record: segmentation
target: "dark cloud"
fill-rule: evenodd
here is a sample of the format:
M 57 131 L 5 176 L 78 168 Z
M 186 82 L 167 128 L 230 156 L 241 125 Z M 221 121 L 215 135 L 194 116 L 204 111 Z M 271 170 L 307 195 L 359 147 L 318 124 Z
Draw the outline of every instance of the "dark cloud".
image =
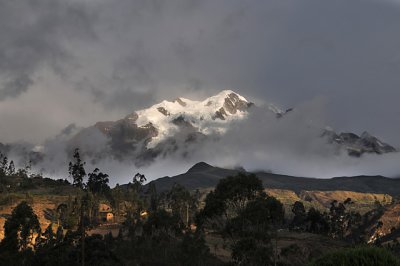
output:
M 399 6 L 385 1 L 334 1 L 329 3 L 318 1 L 298 1 L 285 24 L 281 24 L 279 30 L 271 41 L 272 43 L 270 50 L 274 51 L 273 55 L 268 57 L 269 62 L 265 71 L 265 84 L 276 89 L 272 94 L 283 102 L 292 105 L 299 101 L 309 99 L 316 95 L 323 95 L 329 99 L 330 124 L 342 130 L 352 130 L 358 132 L 365 130 L 371 131 L 398 145 L 397 133 L 400 129 L 395 122 L 400 112 L 395 95 L 399 92 L 398 87 L 400 83 L 399 76 L 395 74 L 399 68 L 399 52 L 400 38 L 397 33 L 397 26 L 400 22 L 400 13 Z M 259 90 L 257 95 L 263 95 L 265 91 Z
M 34 76 L 38 70 L 46 66 L 50 67 L 57 73 L 61 74 L 63 72 L 64 64 L 74 56 L 66 48 L 68 42 L 75 39 L 85 40 L 94 38 L 94 33 L 91 29 L 92 16 L 86 11 L 84 5 L 76 3 L 70 5 L 64 1 L 52 1 L 44 0 L 42 1 L 1 1 L 0 6 L 0 36 L 2 36 L 0 43 L 0 101 L 4 100 L 9 97 L 16 97 L 25 92 L 34 84 Z
M 29 86 L 33 84 L 33 82 L 31 78 L 27 74 L 19 73 L 21 74 L 14 76 L 16 77 L 11 77 L 11 79 L 3 84 L 3 88 L 0 92 L 0 100 L 4 100 L 8 97 L 15 97 L 24 92 L 29 88 Z
M 150 0 L 90 1 L 35 0 L 31 1 L 0 1 L 0 96 L 0 141 L 7 142 L 21 140 L 40 142 L 54 135 L 71 122 L 81 126 L 89 126 L 100 120 L 116 120 L 137 109 L 143 108 L 164 99 L 173 99 L 180 96 L 198 98 L 209 96 L 225 88 L 230 88 L 256 102 L 274 102 L 286 109 L 318 97 L 325 98 L 326 118 L 324 122 L 339 131 L 352 131 L 358 134 L 365 130 L 400 148 L 398 119 L 400 112 L 398 105 L 400 80 L 400 36 L 397 29 L 400 24 L 400 2 L 380 0 L 322 1 L 317 0 L 225 1 Z

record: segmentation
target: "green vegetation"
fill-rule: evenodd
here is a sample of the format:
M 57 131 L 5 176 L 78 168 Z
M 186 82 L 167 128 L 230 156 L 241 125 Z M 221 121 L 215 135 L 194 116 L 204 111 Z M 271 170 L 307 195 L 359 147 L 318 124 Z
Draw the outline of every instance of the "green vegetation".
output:
M 400 260 L 395 257 L 395 256 L 385 249 L 376 247 L 357 247 L 355 248 L 347 249 L 326 254 L 320 258 L 311 263 L 310 266 L 338 266 L 336 265 L 345 266 L 386 266 L 390 265 L 392 266 L 396 266 L 400 265 Z
M 264 193 L 261 181 L 254 175 L 239 174 L 221 180 L 214 191 L 208 194 L 205 201 L 206 204 L 203 210 L 198 214 L 198 225 L 204 230 L 214 230 L 230 240 L 232 253 L 232 260 L 235 264 L 242 265 L 270 265 L 277 260 L 276 256 L 277 250 L 273 251 L 271 239 L 276 238 L 276 230 L 283 225 L 284 219 L 284 212 L 283 205 L 276 199 L 268 196 Z
M 71 163 L 70 161 L 68 170 L 70 177 L 74 178 L 73 179 L 73 186 L 83 189 L 84 188 L 83 179 L 86 175 L 86 172 L 84 168 L 85 162 L 82 162 L 81 158 L 80 157 L 79 149 L 75 149 L 73 157 L 75 161 Z

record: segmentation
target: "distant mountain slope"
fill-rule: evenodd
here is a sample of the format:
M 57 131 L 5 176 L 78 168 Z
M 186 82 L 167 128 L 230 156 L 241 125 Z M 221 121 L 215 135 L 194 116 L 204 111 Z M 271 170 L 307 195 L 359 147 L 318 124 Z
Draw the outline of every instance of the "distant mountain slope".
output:
M 344 177 L 337 177 L 329 179 L 325 179 L 298 177 L 283 175 L 261 172 L 257 172 L 256 175 L 262 180 L 265 187 L 267 188 L 291 190 L 297 193 L 310 190 L 317 191 L 333 191 L 337 190 L 370 193 L 375 193 L 388 194 L 392 196 L 400 195 L 400 179 L 393 179 L 380 176 L 366 176 Z M 160 178 L 150 182 L 155 184 L 158 191 L 164 191 L 170 189 L 174 183 L 180 184 L 189 189 L 206 188 L 214 187 L 220 179 L 230 175 L 234 175 L 240 172 L 240 170 L 233 170 L 215 167 L 202 162 L 195 165 L 185 173 L 176 176 Z
M 353 133 L 342 133 L 338 134 L 330 129 L 325 129 L 322 136 L 327 138 L 329 143 L 335 143 L 340 145 L 347 149 L 349 155 L 358 157 L 365 153 L 373 153 L 380 154 L 392 152 L 396 152 L 396 149 L 390 145 L 381 141 L 377 138 L 371 135 L 367 132 L 364 132 L 359 136 Z
M 378 193 L 387 194 L 395 196 L 400 194 L 400 179 L 394 179 L 381 176 L 364 176 L 342 177 L 336 177 L 327 179 L 296 177 L 266 173 L 255 173 L 263 182 L 266 187 L 288 189 L 298 192 L 305 190 L 315 190 L 326 191 L 343 190 L 368 193 Z
M 191 168 L 185 173 L 172 177 L 163 177 L 156 180 L 149 182 L 155 184 L 158 191 L 164 191 L 170 189 L 175 182 L 182 185 L 189 189 L 206 188 L 213 187 L 217 184 L 219 180 L 227 176 L 236 174 L 240 171 L 236 170 L 232 170 L 215 167 L 202 162 L 195 165 Z

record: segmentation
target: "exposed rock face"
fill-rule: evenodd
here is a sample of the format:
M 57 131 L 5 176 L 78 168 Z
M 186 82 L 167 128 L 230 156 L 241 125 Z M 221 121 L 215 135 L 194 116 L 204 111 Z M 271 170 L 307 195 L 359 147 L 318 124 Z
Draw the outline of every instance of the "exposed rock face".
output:
M 223 107 L 216 111 L 214 117 L 213 115 L 213 119 L 217 119 L 224 120 L 229 115 L 233 115 L 240 111 L 244 112 L 248 110 L 248 108 L 253 104 L 242 99 L 235 93 L 231 93 L 227 95 L 227 96 L 224 100 Z M 205 106 L 209 106 L 213 103 L 212 102 L 208 102 Z
M 225 97 L 224 108 L 225 110 L 231 114 L 236 114 L 237 111 L 246 111 L 250 105 L 250 103 L 246 101 L 240 99 L 238 95 L 234 93 L 230 93 L 226 99 Z
M 377 138 L 371 135 L 367 132 L 364 132 L 361 136 L 359 141 L 360 143 L 364 148 L 367 152 L 375 152 L 380 154 L 385 153 L 391 152 L 395 152 L 396 150 L 395 148 L 381 141 Z
M 396 149 L 388 144 L 381 141 L 377 138 L 371 135 L 367 132 L 362 133 L 361 136 L 359 136 L 353 133 L 344 133 L 336 134 L 333 130 L 327 129 L 323 132 L 322 136 L 327 138 L 330 143 L 334 143 L 338 144 L 343 147 L 347 150 L 349 155 L 358 157 L 365 153 L 371 153 L 382 154 L 396 151 Z
M 166 116 L 170 116 L 170 113 L 163 107 L 158 107 L 157 110 L 161 113 Z
M 186 107 L 187 105 L 188 104 L 181 99 L 182 98 L 178 98 L 173 102 L 175 103 L 176 102 L 180 104 L 181 106 Z
M 117 139 L 125 143 L 128 143 L 144 141 L 149 141 L 153 137 L 157 136 L 158 133 L 156 128 L 150 123 L 139 127 L 136 123 L 138 117 L 137 113 L 133 113 L 122 119 L 114 122 L 110 121 L 104 122 L 97 122 L 94 126 L 102 132 L 113 139 Z
M 98 122 L 93 126 L 82 130 L 70 140 L 70 146 L 81 147 L 83 151 L 82 152 L 90 154 L 93 158 L 99 158 L 106 155 L 112 155 L 116 158 L 122 158 L 125 156 L 144 149 L 144 148 L 152 139 L 158 135 L 158 130 L 151 122 L 140 126 L 136 123 L 139 115 L 135 112 L 122 119 L 115 121 Z M 106 145 L 94 151 L 87 148 L 82 148 L 81 146 L 85 147 L 83 142 L 87 142 L 91 138 L 95 138 L 94 128 L 98 130 L 106 137 Z
M 217 119 L 224 120 L 225 120 L 225 116 L 227 116 L 227 114 L 224 108 L 222 106 L 217 112 L 216 110 L 214 117 L 213 115 L 213 120 Z

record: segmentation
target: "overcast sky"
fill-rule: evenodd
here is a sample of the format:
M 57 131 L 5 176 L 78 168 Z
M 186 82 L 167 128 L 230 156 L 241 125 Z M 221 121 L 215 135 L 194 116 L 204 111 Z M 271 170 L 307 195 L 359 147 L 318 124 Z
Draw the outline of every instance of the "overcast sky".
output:
M 258 103 L 273 102 L 284 108 L 294 107 L 315 99 L 324 99 L 324 109 L 330 125 L 337 130 L 359 133 L 365 130 L 400 148 L 400 2 L 384 0 L 336 0 L 332 1 L 310 0 L 217 1 L 161 0 L 69 0 L 0 0 L 0 142 L 11 142 L 21 140 L 39 142 L 58 133 L 71 122 L 85 127 L 101 120 L 116 120 L 135 110 L 154 104 L 163 99 L 173 99 L 179 96 L 198 98 L 204 98 L 228 87 Z

